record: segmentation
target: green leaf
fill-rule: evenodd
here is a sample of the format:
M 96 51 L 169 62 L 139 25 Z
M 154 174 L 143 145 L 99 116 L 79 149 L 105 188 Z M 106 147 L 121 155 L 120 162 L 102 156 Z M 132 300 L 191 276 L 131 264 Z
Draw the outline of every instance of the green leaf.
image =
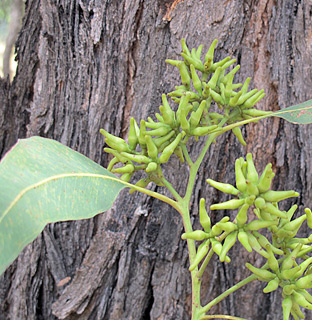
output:
M 296 124 L 308 124 L 312 123 L 312 100 L 308 100 L 300 104 L 288 107 L 284 109 L 278 111 L 271 114 L 271 116 L 279 117 Z
M 47 224 L 52 222 L 90 218 L 109 209 L 121 190 L 127 186 L 133 186 L 122 181 L 102 167 L 91 160 L 56 141 L 38 137 L 33 137 L 28 139 L 20 140 L 5 156 L 0 163 L 0 275 L 18 255 L 23 248 L 37 237 Z

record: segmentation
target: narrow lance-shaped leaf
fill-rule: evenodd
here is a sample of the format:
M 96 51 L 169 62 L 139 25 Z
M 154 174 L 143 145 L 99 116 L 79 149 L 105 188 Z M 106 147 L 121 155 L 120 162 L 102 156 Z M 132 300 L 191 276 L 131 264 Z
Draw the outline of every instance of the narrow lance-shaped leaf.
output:
M 291 106 L 273 113 L 272 116 L 279 117 L 280 117 L 290 122 L 297 124 L 308 124 L 312 123 L 312 100 L 308 100 L 300 104 Z
M 107 170 L 86 157 L 53 140 L 37 137 L 21 140 L 5 155 L 0 164 L 0 275 L 8 267 L 24 247 L 35 239 L 48 223 L 70 220 L 90 218 L 109 209 L 121 190 L 127 186 Z
M 279 117 L 284 119 L 295 124 L 312 124 L 312 100 L 308 100 L 300 104 L 292 106 L 273 112 L 267 114 L 262 116 L 254 117 L 250 119 L 236 122 L 232 124 L 226 126 L 222 128 L 222 132 L 225 132 L 231 130 L 236 127 L 253 122 L 258 122 L 259 120 L 271 117 Z

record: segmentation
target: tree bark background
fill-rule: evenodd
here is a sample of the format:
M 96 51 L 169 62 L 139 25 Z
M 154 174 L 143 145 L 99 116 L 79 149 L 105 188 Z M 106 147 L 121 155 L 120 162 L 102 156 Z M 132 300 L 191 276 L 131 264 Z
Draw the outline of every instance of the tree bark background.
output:
M 180 38 L 185 37 L 189 48 L 198 47 L 202 42 L 206 51 L 215 37 L 219 39 L 216 54 L 219 59 L 231 54 L 241 65 L 235 82 L 243 82 L 248 75 L 252 78 L 252 87 L 265 88 L 266 96 L 260 106 L 265 110 L 275 110 L 311 99 L 312 75 L 312 3 L 307 0 L 215 1 L 209 0 L 122 0 L 118 1 L 56 0 L 27 0 L 22 29 L 17 42 L 18 70 L 12 84 L 0 79 L 0 152 L 2 156 L 20 138 L 38 135 L 55 139 L 86 155 L 105 166 L 109 160 L 103 151 L 104 139 L 99 133 L 100 127 L 122 137 L 127 137 L 129 116 L 134 116 L 138 120 L 156 112 L 161 102 L 161 94 L 171 91 L 180 82 L 178 72 L 170 65 L 165 64 L 165 58 L 177 59 L 181 51 Z M 167 205 L 140 194 L 129 195 L 125 190 L 119 196 L 111 210 L 90 220 L 52 224 L 47 227 L 37 240 L 28 246 L 0 279 L 0 319 L 146 319 L 190 319 L 191 301 L 191 286 L 186 242 L 180 239 L 184 227 L 178 214 Z M 234 183 L 234 159 L 252 151 L 258 169 L 262 170 L 268 162 L 272 162 L 276 175 L 274 186 L 277 190 L 294 189 L 302 194 L 299 199 L 285 202 L 285 207 L 297 202 L 300 210 L 312 206 L 312 127 L 289 124 L 279 119 L 268 119 L 256 125 L 249 125 L 242 130 L 249 147 L 243 148 L 230 132 L 220 137 L 207 156 L 198 176 L 192 205 L 194 226 L 199 225 L 197 213 L 199 198 L 206 197 L 207 205 L 227 199 L 204 183 L 208 177 L 220 181 Z M 238 291 L 214 308 L 213 312 L 234 315 L 255 320 L 282 319 L 281 292 L 262 294 L 264 283 L 254 282 Z M 250 274 L 244 266 L 248 254 L 238 245 L 230 251 L 231 264 L 222 264 L 215 258 L 204 277 L 203 304 Z M 173 159 L 166 168 L 166 173 L 177 189 L 183 192 L 187 174 L 177 160 Z M 259 266 L 264 262 L 260 256 L 248 256 L 248 261 Z M 217 221 L 228 212 L 213 212 L 213 220 Z M 201 143 L 191 147 L 195 154 Z M 306 319 L 312 319 L 312 314 L 308 311 Z

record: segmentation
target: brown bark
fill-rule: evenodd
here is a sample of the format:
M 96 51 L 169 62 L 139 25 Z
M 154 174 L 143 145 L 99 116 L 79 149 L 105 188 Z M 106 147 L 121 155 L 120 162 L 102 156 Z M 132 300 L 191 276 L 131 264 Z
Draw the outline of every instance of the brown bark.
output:
M 138 120 L 156 112 L 161 102 L 161 93 L 171 91 L 179 81 L 179 73 L 163 61 L 167 58 L 177 59 L 180 51 L 180 38 L 185 37 L 190 48 L 203 43 L 206 50 L 214 38 L 219 39 L 216 55 L 221 59 L 230 53 L 242 65 L 236 80 L 241 82 L 248 76 L 252 77 L 252 86 L 265 89 L 267 96 L 261 104 L 262 109 L 273 110 L 311 99 L 312 75 L 311 4 L 307 1 L 280 0 L 250 1 L 237 0 L 233 1 L 190 0 L 178 1 L 124 0 L 120 1 L 48 0 L 32 0 L 26 2 L 26 11 L 18 41 L 18 71 L 13 83 L 0 82 L 0 95 L 3 111 L 0 115 L 1 150 L 2 155 L 20 137 L 39 135 L 56 139 L 104 165 L 109 162 L 103 151 L 104 142 L 98 130 L 102 128 L 126 138 L 130 114 Z M 155 319 L 190 319 L 191 291 L 186 243 L 180 239 L 183 229 L 181 220 L 177 213 L 166 205 L 140 194 L 129 195 L 124 190 L 109 211 L 91 220 L 50 224 L 36 241 L 27 247 L 0 280 L 0 319 Z M 234 160 L 252 150 L 259 171 L 271 160 L 277 175 L 273 185 L 277 190 L 294 189 L 302 194 L 296 202 L 300 208 L 311 206 L 312 192 L 312 155 L 311 126 L 297 126 L 278 119 L 270 119 L 242 129 L 249 144 L 247 149 L 241 147 L 231 133 L 223 134 L 208 154 L 198 176 L 192 205 L 194 226 L 198 226 L 197 205 L 201 197 L 206 197 L 207 204 L 226 199 L 204 183 L 208 177 L 223 182 L 233 182 Z M 281 319 L 281 292 L 262 294 L 264 283 L 254 282 L 228 298 L 214 309 L 214 313 L 225 313 L 255 320 Z M 249 274 L 244 265 L 248 255 L 238 246 L 231 250 L 232 263 L 223 265 L 215 258 L 204 277 L 203 304 Z M 172 160 L 166 168 L 166 176 L 183 194 L 187 174 L 177 160 Z M 255 255 L 247 260 L 256 265 L 261 265 L 262 259 Z M 216 221 L 228 212 L 217 212 L 212 217 Z M 191 148 L 195 154 L 201 147 L 199 143 Z M 307 319 L 312 319 L 311 314 L 307 313 Z

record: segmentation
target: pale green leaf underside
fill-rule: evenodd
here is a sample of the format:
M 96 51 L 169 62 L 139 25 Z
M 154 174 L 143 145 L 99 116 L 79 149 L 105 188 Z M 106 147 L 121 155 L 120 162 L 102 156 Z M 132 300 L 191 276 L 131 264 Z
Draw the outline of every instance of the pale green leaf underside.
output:
M 81 154 L 53 140 L 37 137 L 21 140 L 6 154 L 0 163 L 0 275 L 9 264 L 15 259 L 23 248 L 35 239 L 48 223 L 60 221 L 83 219 L 90 218 L 109 209 L 119 193 L 126 185 L 117 178 L 107 170 Z
M 273 113 L 272 116 L 279 117 L 280 117 L 290 122 L 297 124 L 308 124 L 312 123 L 312 100 L 308 100 L 300 104 L 292 106 L 286 108 Z

